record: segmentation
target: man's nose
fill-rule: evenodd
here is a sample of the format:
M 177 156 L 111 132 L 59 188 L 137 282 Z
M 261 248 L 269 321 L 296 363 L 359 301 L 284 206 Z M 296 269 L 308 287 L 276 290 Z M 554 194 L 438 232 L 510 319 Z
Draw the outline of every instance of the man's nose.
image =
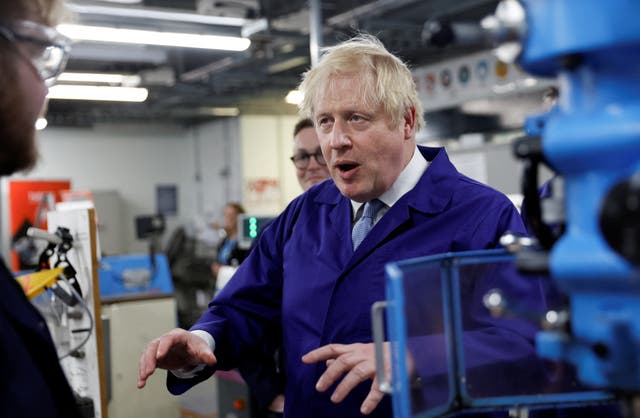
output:
M 330 144 L 332 148 L 341 148 L 350 144 L 350 140 L 346 124 L 347 123 L 343 121 L 335 120 L 333 126 L 330 139 Z
M 318 162 L 318 158 L 319 158 L 317 154 L 313 154 L 309 156 L 309 163 L 307 167 L 308 171 L 310 169 L 317 169 L 321 167 L 320 163 Z

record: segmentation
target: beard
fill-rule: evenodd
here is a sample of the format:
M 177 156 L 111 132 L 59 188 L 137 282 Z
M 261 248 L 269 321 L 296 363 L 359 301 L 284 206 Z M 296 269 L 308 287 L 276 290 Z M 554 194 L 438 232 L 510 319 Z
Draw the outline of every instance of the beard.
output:
M 0 62 L 0 176 L 10 175 L 16 172 L 28 170 L 34 167 L 38 159 L 38 154 L 35 136 L 35 122 L 32 115 L 28 111 L 27 99 L 18 87 L 19 83 L 17 69 L 15 65 L 15 57 L 7 56 L 12 54 L 3 47 L 4 62 Z

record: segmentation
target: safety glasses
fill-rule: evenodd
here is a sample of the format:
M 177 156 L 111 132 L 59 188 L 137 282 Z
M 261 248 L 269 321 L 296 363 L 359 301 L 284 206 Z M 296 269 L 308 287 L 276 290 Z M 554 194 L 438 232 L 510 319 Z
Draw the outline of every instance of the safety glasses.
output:
M 6 39 L 14 45 L 16 49 L 22 56 L 30 61 L 46 85 L 51 86 L 55 81 L 57 77 L 64 69 L 70 52 L 71 40 L 63 35 L 53 28 L 30 21 L 20 20 L 7 22 L 0 22 L 0 35 Z

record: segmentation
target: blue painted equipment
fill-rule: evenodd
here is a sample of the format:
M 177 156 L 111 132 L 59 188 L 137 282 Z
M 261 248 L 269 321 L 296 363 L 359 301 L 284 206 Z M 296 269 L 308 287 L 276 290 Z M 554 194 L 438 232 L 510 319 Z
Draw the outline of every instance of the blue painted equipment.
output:
M 581 384 L 631 395 L 640 391 L 640 184 L 640 25 L 636 22 L 640 12 L 640 2 L 631 0 L 503 0 L 494 16 L 482 22 L 483 30 L 473 32 L 476 41 L 505 46 L 500 53 L 509 53 L 526 72 L 538 76 L 557 77 L 560 95 L 556 108 L 542 118 L 527 121 L 528 133 L 539 137 L 529 144 L 523 155 L 550 166 L 564 181 L 565 228 L 552 231 L 541 226 L 540 242 L 543 256 L 540 271 L 548 271 L 555 284 L 567 297 L 566 313 L 569 319 L 565 326 L 536 334 L 536 347 L 540 356 L 574 369 Z M 458 268 L 469 263 L 501 262 L 506 255 L 497 253 L 444 255 L 394 263 L 387 267 L 387 324 L 392 354 L 392 378 L 380 386 L 391 390 L 394 397 L 394 413 L 397 418 L 414 416 L 431 417 L 463 409 L 496 409 L 511 405 L 567 404 L 606 397 L 606 392 L 573 392 L 547 393 L 541 397 L 501 393 L 478 399 L 469 389 L 465 366 L 463 334 L 459 321 L 461 306 L 457 306 L 454 296 L 462 276 Z M 412 296 L 412 284 L 419 280 L 432 280 L 434 270 L 441 270 L 444 326 L 448 352 L 448 394 L 439 404 L 420 409 L 413 396 L 415 389 L 406 370 L 412 330 L 408 318 L 415 307 L 405 299 Z M 455 27 L 442 32 L 449 35 L 447 42 L 456 40 Z M 379 304 L 374 310 L 380 335 L 381 308 Z M 460 42 L 470 42 L 460 30 Z M 428 33 L 431 42 L 440 38 Z
M 160 297 L 173 296 L 174 288 L 167 259 L 164 254 L 154 254 L 155 264 L 154 266 L 148 254 L 127 254 L 129 255 L 109 256 L 101 258 L 99 271 L 100 287 L 100 293 L 102 301 Z
M 566 332 L 545 332 L 538 336 L 538 351 L 544 357 L 571 361 L 577 367 L 580 380 L 589 385 L 626 391 L 638 391 L 640 387 L 640 241 L 640 211 L 637 202 L 640 195 L 637 177 L 640 172 L 640 26 L 636 23 L 640 12 L 640 2 L 624 0 L 582 0 L 527 0 L 522 2 L 526 12 L 526 34 L 518 61 L 524 70 L 534 75 L 558 77 L 560 98 L 557 108 L 548 118 L 541 133 L 544 158 L 564 179 L 566 231 L 551 248 L 549 269 L 554 280 L 569 297 L 571 328 Z
M 465 411 L 503 410 L 521 408 L 552 408 L 601 403 L 614 399 L 610 393 L 586 389 L 577 383 L 572 366 L 565 363 L 549 364 L 529 358 L 522 362 L 518 359 L 502 364 L 483 361 L 478 355 L 485 349 L 492 350 L 491 342 L 478 350 L 478 335 L 486 330 L 470 329 L 464 319 L 472 308 L 461 304 L 461 294 L 474 286 L 479 274 L 503 275 L 506 279 L 516 273 L 513 255 L 503 250 L 490 250 L 443 254 L 392 263 L 386 266 L 388 302 L 379 302 L 373 307 L 374 333 L 378 354 L 384 339 L 383 312 L 386 308 L 387 340 L 391 342 L 391 376 L 384 376 L 378 359 L 378 380 L 393 396 L 394 418 L 443 416 Z M 428 362 L 441 362 L 442 373 L 417 380 L 408 372 L 409 357 L 417 364 L 421 358 Z M 493 323 L 506 329 L 522 329 L 545 313 L 528 310 L 526 319 L 523 312 L 514 312 L 519 318 L 505 317 Z M 425 294 L 424 288 L 440 288 L 440 294 Z M 518 350 L 520 336 L 513 336 L 513 351 Z M 517 300 L 516 294 L 502 294 L 503 300 Z M 486 332 L 489 342 L 495 328 Z M 553 296 L 553 288 L 546 290 L 549 297 Z M 429 344 L 422 344 L 422 338 L 429 338 Z M 530 367 L 535 362 L 539 368 Z M 534 348 L 530 341 L 532 353 Z

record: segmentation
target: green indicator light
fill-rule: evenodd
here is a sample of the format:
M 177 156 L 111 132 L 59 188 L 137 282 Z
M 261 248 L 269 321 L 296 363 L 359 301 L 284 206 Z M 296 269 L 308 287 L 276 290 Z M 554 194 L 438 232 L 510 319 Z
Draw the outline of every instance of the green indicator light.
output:
M 258 221 L 256 217 L 251 217 L 248 219 L 249 233 L 249 237 L 253 239 L 257 237 L 258 233 Z

